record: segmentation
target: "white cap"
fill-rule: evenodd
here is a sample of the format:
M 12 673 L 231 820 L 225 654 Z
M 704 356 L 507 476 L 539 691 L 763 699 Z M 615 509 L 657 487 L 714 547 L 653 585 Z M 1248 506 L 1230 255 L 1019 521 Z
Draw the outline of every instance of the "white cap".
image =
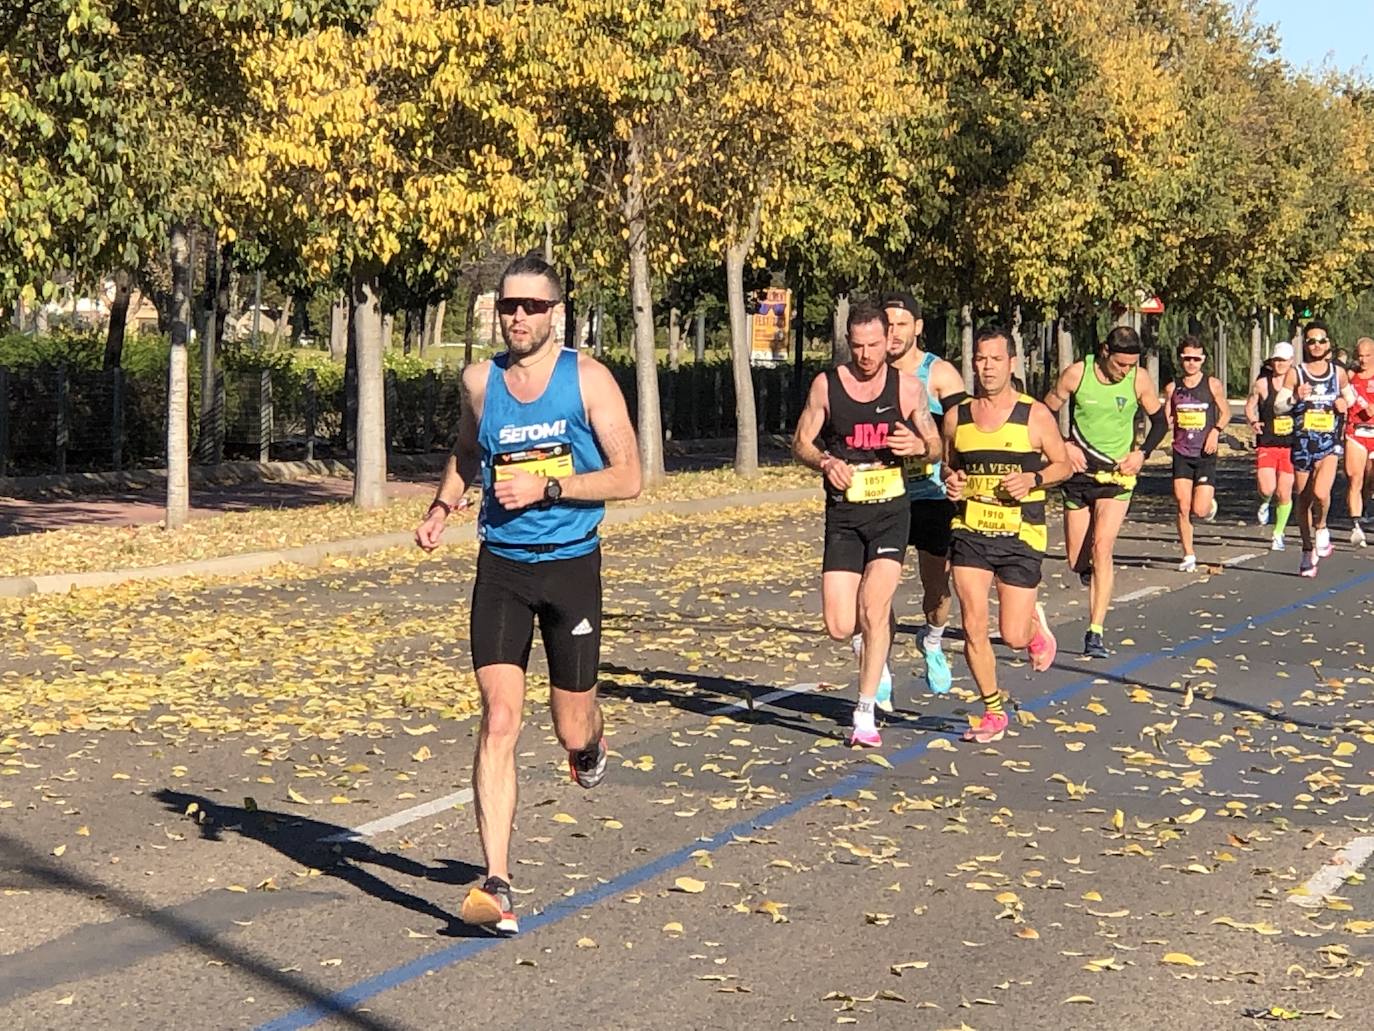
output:
M 1292 360 L 1295 354 L 1293 346 L 1291 342 L 1284 340 L 1275 344 L 1271 353 L 1271 358 L 1283 360 Z

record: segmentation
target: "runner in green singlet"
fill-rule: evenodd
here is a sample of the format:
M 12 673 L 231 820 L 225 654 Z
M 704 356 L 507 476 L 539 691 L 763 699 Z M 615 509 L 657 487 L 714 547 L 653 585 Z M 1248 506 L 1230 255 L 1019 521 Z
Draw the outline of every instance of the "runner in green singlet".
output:
M 1067 450 L 1075 472 L 1063 486 L 1066 553 L 1071 568 L 1090 588 L 1090 620 L 1084 643 L 1084 656 L 1101 658 L 1111 655 L 1102 638 L 1114 582 L 1113 556 L 1116 540 L 1128 510 L 1138 473 L 1147 457 L 1166 435 L 1169 427 L 1155 386 L 1138 368 L 1143 347 L 1138 333 L 1131 327 L 1115 327 L 1094 354 L 1065 368 L 1045 400 L 1048 407 L 1056 413 L 1067 402 L 1070 406 L 1070 431 Z M 1150 427 L 1141 448 L 1135 448 L 1135 415 L 1139 408 L 1150 418 Z

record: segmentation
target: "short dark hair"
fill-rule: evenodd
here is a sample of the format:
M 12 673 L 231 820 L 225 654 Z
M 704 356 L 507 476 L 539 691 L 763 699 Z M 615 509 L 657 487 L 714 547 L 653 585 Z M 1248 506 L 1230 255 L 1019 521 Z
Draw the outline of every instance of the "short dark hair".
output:
M 506 267 L 501 276 L 499 294 L 504 297 L 504 282 L 512 276 L 529 275 L 543 276 L 549 284 L 552 291 L 552 300 L 562 301 L 562 284 L 557 270 L 537 253 L 530 253 L 515 259 Z
M 1202 342 L 1196 335 L 1190 334 L 1186 334 L 1178 340 L 1176 347 L 1176 354 L 1181 357 L 1184 351 L 1188 349 L 1197 349 L 1205 354 L 1206 350 Z
M 880 323 L 885 334 L 889 328 L 889 322 L 884 309 L 869 301 L 860 301 L 850 306 L 846 324 L 846 336 L 852 335 L 852 330 L 857 326 L 876 321 Z
M 1323 321 L 1319 319 L 1312 319 L 1303 327 L 1303 335 L 1305 339 L 1308 332 L 1314 329 L 1318 329 L 1325 333 L 1329 339 L 1332 335 L 1328 325 Z
M 1129 354 L 1140 354 L 1144 351 L 1139 333 L 1133 327 L 1125 326 L 1116 326 L 1107 335 L 1102 344 L 1102 348 L 1106 353 Z
M 992 339 L 1001 338 L 1005 340 L 1008 357 L 1014 357 L 1014 347 L 1010 333 L 1003 327 L 997 324 L 986 324 L 975 333 L 972 346 L 972 353 L 977 356 L 979 345 Z
M 909 312 L 914 318 L 918 319 L 922 317 L 922 308 L 920 304 L 911 293 L 905 290 L 899 289 L 890 291 L 882 296 L 881 303 L 883 309 L 896 308 Z

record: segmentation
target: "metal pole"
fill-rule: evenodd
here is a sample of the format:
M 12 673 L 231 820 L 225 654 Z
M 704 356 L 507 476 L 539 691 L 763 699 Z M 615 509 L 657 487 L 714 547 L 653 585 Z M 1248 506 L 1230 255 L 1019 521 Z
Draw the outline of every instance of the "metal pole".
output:
M 262 291 L 263 274 L 260 270 L 255 273 L 254 309 L 251 335 L 253 348 L 257 350 L 260 346 Z

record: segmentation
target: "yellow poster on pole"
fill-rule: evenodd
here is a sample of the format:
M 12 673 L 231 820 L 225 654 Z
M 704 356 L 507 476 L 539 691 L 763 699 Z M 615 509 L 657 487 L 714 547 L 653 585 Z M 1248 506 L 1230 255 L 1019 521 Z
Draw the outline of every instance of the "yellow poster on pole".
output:
M 792 301 L 790 288 L 770 287 L 755 292 L 750 299 L 751 362 L 755 364 L 770 365 L 786 362 L 789 357 L 790 347 L 791 305 Z

